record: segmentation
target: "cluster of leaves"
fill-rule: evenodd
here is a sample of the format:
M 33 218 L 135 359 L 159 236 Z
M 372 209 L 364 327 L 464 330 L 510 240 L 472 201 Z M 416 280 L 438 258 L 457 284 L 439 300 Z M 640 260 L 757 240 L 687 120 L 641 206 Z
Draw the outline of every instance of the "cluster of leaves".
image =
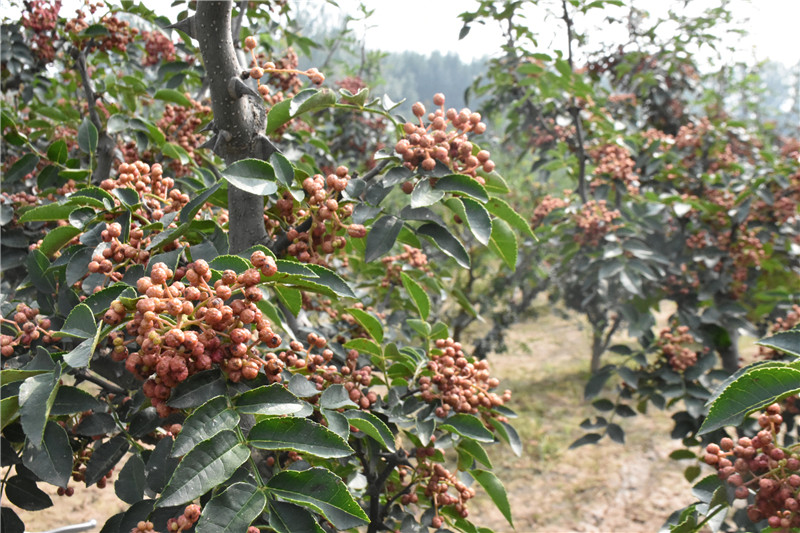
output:
M 466 503 L 482 486 L 511 523 L 510 507 L 484 446 L 504 440 L 519 455 L 522 443 L 507 418 L 514 416 L 485 362 L 468 357 L 431 310 L 451 295 L 450 271 L 472 263 L 465 241 L 481 243 L 512 268 L 517 259 L 518 238 L 512 227 L 527 226 L 500 197 L 509 190 L 494 170 L 469 177 L 440 162 L 428 170 L 406 168 L 398 155 L 377 152 L 379 142 L 391 147 L 406 134 L 389 97 L 370 99 L 368 90 L 301 88 L 264 110 L 261 95 L 239 77 L 232 78 L 223 97 L 260 108 L 264 126 L 245 158 L 226 156 L 232 134 L 211 121 L 210 109 L 220 103 L 214 71 L 204 72 L 200 62 L 204 27 L 194 27 L 187 11 L 176 35 L 156 14 L 138 5 L 100 6 L 96 24 L 66 22 L 55 3 L 35 3 L 35 8 L 52 10 L 54 56 L 35 61 L 30 34 L 4 20 L 3 36 L 31 53 L 3 59 L 3 90 L 26 87 L 3 103 L 2 300 L 2 460 L 8 470 L 2 486 L 9 501 L 26 510 L 44 510 L 53 504 L 37 483 L 51 483 L 71 495 L 70 481 L 104 485 L 115 467 L 123 462 L 113 489 L 131 508 L 109 519 L 102 531 L 246 531 L 251 525 L 282 532 L 355 528 L 416 530 L 429 526 L 475 531 Z M 257 4 L 234 16 L 233 23 L 281 31 L 281 18 Z M 253 220 L 265 237 L 237 249 L 236 218 Z M 361 128 L 370 145 L 354 147 L 333 144 L 344 126 Z M 263 211 L 246 212 L 229 197 L 242 192 L 256 198 Z M 23 525 L 12 509 L 3 507 L 3 530 L 22 531 Z M 288 30 L 282 43 L 308 45 Z M 214 132 L 202 145 L 200 125 Z M 402 245 L 406 252 L 376 261 Z M 279 38 L 261 40 L 271 50 Z M 470 136 L 472 155 L 481 150 Z M 164 117 L 182 122 L 176 129 Z

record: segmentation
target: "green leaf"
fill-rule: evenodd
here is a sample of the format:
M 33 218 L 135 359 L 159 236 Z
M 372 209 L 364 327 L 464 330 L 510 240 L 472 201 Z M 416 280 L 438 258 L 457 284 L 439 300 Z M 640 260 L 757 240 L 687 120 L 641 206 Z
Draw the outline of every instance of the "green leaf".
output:
M 146 481 L 145 478 L 145 465 L 141 457 L 137 454 L 132 454 L 120 471 L 119 475 L 114 487 L 116 496 L 121 500 L 131 505 L 143 499 Z
M 153 98 L 160 100 L 177 104 L 183 107 L 191 108 L 192 106 L 191 100 L 182 93 L 174 89 L 159 89 L 153 96 Z
M 518 214 L 509 204 L 500 198 L 492 197 L 485 205 L 488 211 L 495 216 L 504 220 L 518 232 L 532 239 L 536 239 L 533 231 L 530 226 L 523 217 Z
M 63 356 L 64 362 L 72 368 L 80 368 L 88 366 L 97 344 L 100 331 L 98 328 L 96 335 L 91 338 L 86 339 L 70 352 Z
M 294 96 L 290 101 L 289 112 L 292 118 L 307 112 L 334 106 L 336 103 L 336 96 L 334 92 L 329 89 L 325 88 L 319 90 L 310 88 L 301 91 Z
M 482 204 L 470 198 L 461 198 L 458 200 L 463 203 L 465 210 L 466 218 L 466 222 L 472 233 L 479 242 L 484 245 L 488 245 L 492 229 L 492 222 L 488 212 Z
M 50 370 L 34 370 L 12 369 L 7 369 L 0 371 L 0 385 L 5 385 L 19 381 L 22 381 L 28 378 L 41 374 L 50 372 Z
M 179 160 L 182 165 L 187 165 L 191 163 L 192 159 L 184 148 L 179 145 L 172 143 L 167 142 L 161 146 L 162 152 L 164 156 L 174 159 Z
M 325 468 L 314 467 L 304 471 L 283 471 L 271 478 L 267 484 L 268 490 L 273 494 L 287 501 L 312 509 L 321 514 L 338 529 L 343 530 L 366 525 L 370 520 L 352 496 L 340 478 Z
M 240 533 L 247 530 L 250 525 L 263 511 L 267 502 L 266 495 L 257 487 L 248 483 L 240 482 L 230 486 L 223 492 L 215 496 L 204 506 L 202 514 L 195 529 L 196 533 Z
M 430 184 L 430 179 L 421 179 L 416 185 L 412 192 L 410 204 L 412 208 L 418 208 L 432 205 L 439 201 L 445 196 L 445 191 L 436 189 Z
M 47 153 L 47 158 L 51 161 L 58 164 L 62 165 L 67 162 L 68 156 L 68 151 L 66 143 L 63 139 L 59 139 L 51 144 L 48 148 Z
M 375 415 L 371 413 L 359 410 L 350 410 L 343 413 L 351 425 L 361 431 L 368 435 L 379 443 L 383 447 L 393 452 L 395 451 L 395 438 L 388 426 L 379 418 Z
M 454 258 L 458 264 L 464 268 L 470 268 L 470 259 L 468 254 L 462 243 L 451 234 L 447 229 L 440 225 L 435 223 L 427 223 L 417 228 L 417 233 L 430 238 L 435 245 L 444 253 Z
M 49 231 L 45 236 L 39 248 L 46 256 L 51 257 L 74 237 L 82 232 L 81 230 L 72 226 L 60 226 Z
M 91 310 L 94 314 L 104 313 L 109 307 L 112 302 L 117 299 L 134 298 L 137 296 L 135 289 L 126 283 L 122 282 L 117 282 L 112 285 L 93 294 L 84 300 L 84 304 L 88 305 Z
M 307 264 L 306 267 L 318 276 L 314 280 L 314 282 L 329 288 L 336 294 L 343 297 L 356 298 L 356 295 L 346 281 L 340 276 L 328 268 L 321 265 L 311 264 Z
M 349 341 L 342 346 L 347 350 L 354 349 L 360 352 L 366 353 L 380 357 L 383 354 L 380 346 L 372 340 L 361 338 L 356 338 Z
M 427 320 L 430 310 L 430 301 L 428 296 L 420 284 L 404 272 L 401 272 L 401 280 L 404 287 L 414 303 L 423 320 Z
M 83 120 L 78 130 L 78 140 L 79 148 L 85 153 L 93 155 L 97 147 L 98 139 L 98 133 L 97 128 L 86 115 Z
M 267 125 L 265 133 L 267 135 L 272 134 L 291 119 L 290 109 L 291 101 L 290 99 L 286 99 L 273 106 L 269 111 L 267 115 Z
M 244 444 L 239 442 L 234 432 L 226 430 L 199 444 L 183 457 L 167 485 L 156 503 L 157 507 L 176 505 L 181 505 L 201 496 L 210 490 L 228 480 L 233 474 L 250 456 L 250 449 Z
M 383 342 L 384 332 L 379 319 L 370 313 L 358 308 L 348 308 L 344 311 L 350 314 L 367 332 L 373 339 L 379 343 Z
M 791 330 L 778 333 L 769 337 L 757 341 L 756 344 L 764 346 L 787 353 L 796 357 L 800 357 L 800 330 Z
M 95 336 L 97 329 L 97 325 L 95 321 L 94 316 L 89 306 L 84 303 L 81 303 L 71 310 L 62 328 L 58 333 L 74 337 L 86 339 Z
M 491 417 L 490 423 L 495 429 L 500 438 L 509 444 L 513 452 L 516 456 L 521 457 L 522 453 L 522 442 L 517 430 L 510 424 Z
M 250 263 L 247 260 L 235 255 L 224 255 L 214 258 L 208 265 L 213 269 L 221 271 L 229 269 L 232 270 L 238 274 L 240 274 L 252 267 Z
M 513 271 L 516 267 L 518 250 L 516 237 L 512 229 L 503 219 L 495 218 L 492 222 L 491 238 L 489 243 L 489 247 L 497 256 L 501 258 L 508 267 Z
M 302 307 L 302 294 L 300 290 L 289 287 L 278 285 L 274 285 L 273 288 L 276 292 L 279 298 L 288 309 L 296 317 Z
M 478 442 L 473 439 L 467 438 L 461 438 L 457 446 L 457 449 L 461 450 L 488 468 L 493 468 L 490 458 L 482 446 Z
M 495 474 L 491 472 L 483 470 L 475 470 L 468 472 L 487 492 L 492 500 L 511 526 L 514 527 L 509 503 L 505 488 Z
M 37 447 L 41 445 L 48 417 L 56 396 L 60 374 L 60 367 L 53 372 L 30 377 L 23 382 L 19 390 L 19 405 L 22 428 L 30 443 Z
M 290 503 L 275 500 L 270 502 L 269 525 L 278 533 L 293 533 L 297 532 L 310 533 L 326 533 L 316 521 L 311 513 L 306 509 Z
M 19 408 L 18 396 L 10 396 L 0 400 L 0 429 L 4 429 L 9 424 L 17 419 Z
M 39 161 L 39 157 L 33 154 L 29 153 L 24 155 L 12 165 L 4 175 L 3 180 L 6 184 L 12 184 L 34 171 Z
M 261 196 L 266 196 L 275 193 L 277 189 L 276 177 L 273 169 L 271 165 L 265 161 L 257 159 L 243 159 L 232 164 L 221 172 L 224 178 L 231 184 L 244 191 Z
M 223 182 L 219 181 L 209 187 L 198 193 L 194 193 L 193 197 L 181 210 L 179 220 L 182 223 L 186 223 L 194 219 L 199 211 L 210 197 L 219 189 Z
M 50 411 L 50 416 L 57 416 L 74 414 L 104 408 L 105 404 L 99 400 L 93 395 L 77 387 L 62 385 L 58 387 L 54 403 Z
M 347 407 L 357 407 L 355 403 L 351 400 L 347 391 L 342 384 L 336 384 L 325 389 L 321 395 L 319 401 L 319 407 L 332 410 Z
M 191 408 L 199 406 L 216 396 L 225 395 L 227 391 L 226 383 L 218 370 L 214 369 L 198 373 L 190 377 L 186 380 L 178 384 L 172 391 L 169 399 L 167 403 L 170 407 L 181 409 Z
M 108 473 L 124 456 L 130 445 L 125 435 L 118 435 L 113 437 L 99 447 L 95 448 L 90 459 L 86 465 L 85 478 L 85 482 L 87 487 L 96 483 Z
M 377 220 L 370 229 L 366 239 L 365 262 L 370 262 L 382 256 L 391 250 L 404 224 L 403 220 L 391 215 L 385 215 Z
M 279 383 L 259 387 L 243 393 L 233 400 L 235 408 L 239 413 L 267 415 L 273 416 L 286 415 L 297 413 L 303 409 L 303 402 L 296 397 Z
M 294 182 L 295 176 L 295 169 L 289 160 L 288 160 L 282 153 L 276 152 L 271 155 L 269 160 L 275 173 L 276 177 L 281 183 L 287 187 L 291 187 Z
M 36 289 L 47 294 L 53 293 L 57 290 L 53 272 L 49 270 L 51 265 L 47 257 L 38 248 L 30 251 L 26 259 L 26 264 L 31 281 Z
M 346 457 L 355 453 L 343 438 L 321 425 L 305 418 L 286 417 L 284 418 L 268 418 L 256 424 L 251 430 L 248 436 L 248 443 L 255 448 L 270 450 L 292 450 L 297 452 L 306 453 L 323 458 L 335 458 Z
M 443 177 L 437 180 L 434 188 L 440 191 L 453 192 L 465 194 L 482 202 L 487 202 L 489 198 L 485 188 L 477 181 L 469 176 L 460 174 L 452 174 Z
M 229 407 L 226 397 L 218 396 L 208 401 L 198 408 L 184 420 L 182 430 L 177 436 L 173 445 L 171 453 L 173 457 L 184 455 L 201 442 L 208 439 L 225 430 L 231 430 L 237 427 L 240 419 L 238 414 Z
M 41 446 L 34 446 L 30 440 L 26 441 L 22 456 L 23 465 L 30 470 L 40 479 L 55 486 L 66 487 L 72 475 L 73 459 L 73 453 L 66 431 L 54 421 L 49 421 L 45 429 L 44 436 L 41 442 Z
M 67 220 L 71 212 L 78 207 L 73 204 L 67 204 L 51 203 L 35 207 L 25 212 L 19 219 L 20 223 L 39 221 L 50 221 Z
M 800 392 L 800 370 L 787 367 L 773 367 L 769 368 L 756 368 L 746 373 L 728 385 L 722 393 L 710 406 L 708 415 L 705 419 L 698 433 L 700 435 L 705 434 L 729 425 L 738 426 L 748 414 L 793 394 Z
M 37 483 L 31 479 L 19 475 L 15 475 L 6 481 L 5 490 L 5 495 L 11 503 L 27 511 L 39 511 L 50 507 L 54 504 L 48 494 L 38 488 Z
M 446 419 L 439 427 L 442 429 L 454 432 L 464 437 L 468 437 L 480 442 L 494 442 L 494 436 L 476 416 L 460 413 Z

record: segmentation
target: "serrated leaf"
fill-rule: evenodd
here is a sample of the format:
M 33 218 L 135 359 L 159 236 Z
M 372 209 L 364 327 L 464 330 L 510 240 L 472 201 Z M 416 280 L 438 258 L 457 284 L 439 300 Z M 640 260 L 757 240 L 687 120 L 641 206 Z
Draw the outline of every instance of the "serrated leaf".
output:
M 366 237 L 365 262 L 368 263 L 382 256 L 391 250 L 404 224 L 403 220 L 391 215 L 385 215 L 374 223 Z
M 27 511 L 39 511 L 50 507 L 54 504 L 48 494 L 41 490 L 33 480 L 16 474 L 7 480 L 5 486 L 5 495 L 11 503 Z
M 422 179 L 415 186 L 411 194 L 410 206 L 414 209 L 429 206 L 434 204 L 441 200 L 445 196 L 445 191 L 434 188 L 430 183 L 430 179 Z
M 478 241 L 483 245 L 488 245 L 492 230 L 492 221 L 486 208 L 480 203 L 470 198 L 460 198 L 459 201 L 463 203 L 466 217 L 466 222 L 472 233 Z
M 516 267 L 518 248 L 516 236 L 510 226 L 502 219 L 496 218 L 492 220 L 492 227 L 489 247 L 497 256 L 501 258 L 508 267 L 513 271 Z
M 340 478 L 325 468 L 314 467 L 304 471 L 283 471 L 272 477 L 267 484 L 267 490 L 287 501 L 303 506 L 308 507 L 321 514 L 338 529 L 343 530 L 366 525 L 370 520 L 352 496 Z
M 347 350 L 354 349 L 362 353 L 366 353 L 380 357 L 382 354 L 381 348 L 378 344 L 371 340 L 362 338 L 356 338 L 349 341 L 342 346 Z
M 267 135 L 272 134 L 291 119 L 290 109 L 291 101 L 289 98 L 278 103 L 271 107 L 267 115 L 267 125 L 265 133 Z
M 295 169 L 289 160 L 282 154 L 277 152 L 276 152 L 270 156 L 270 162 L 277 178 L 281 183 L 287 187 L 291 187 L 294 182 L 295 176 Z
M 68 151 L 66 143 L 63 139 L 59 139 L 51 144 L 48 148 L 47 153 L 47 158 L 51 161 L 55 163 L 63 165 L 67 161 L 68 157 Z
M 248 436 L 248 442 L 252 447 L 269 450 L 291 450 L 302 453 L 306 453 L 323 458 L 335 458 L 346 457 L 354 453 L 352 449 L 343 438 L 323 426 L 305 418 L 291 417 L 283 418 L 270 418 L 257 423 L 251 430 Z
M 440 429 L 451 431 L 465 437 L 468 437 L 480 442 L 494 442 L 494 436 L 475 415 L 460 413 L 446 419 L 439 426 Z
M 791 330 L 778 333 L 769 337 L 757 341 L 756 344 L 764 346 L 787 353 L 796 357 L 800 357 L 800 330 Z
M 89 306 L 82 302 L 74 308 L 70 312 L 62 328 L 58 333 L 80 338 L 87 339 L 95 336 L 97 332 L 97 324 L 93 314 Z
M 234 407 L 239 413 L 267 415 L 272 416 L 287 415 L 297 413 L 303 409 L 303 402 L 296 397 L 279 383 L 274 383 L 270 385 L 261 386 L 243 393 L 234 399 Z
M 325 389 L 321 395 L 319 401 L 319 407 L 332 410 L 347 407 L 357 407 L 355 403 L 351 400 L 347 391 L 342 384 L 336 384 Z
M 244 191 L 261 196 L 266 196 L 275 193 L 277 189 L 276 177 L 273 169 L 271 165 L 265 161 L 257 159 L 244 159 L 234 163 L 225 169 L 221 171 L 222 176 L 231 184 Z
M 153 96 L 153 98 L 164 101 L 177 104 L 183 107 L 191 108 L 192 106 L 191 100 L 182 93 L 174 89 L 159 89 Z
M 173 505 L 182 505 L 204 494 L 210 490 L 228 480 L 233 474 L 250 456 L 250 450 L 246 445 L 239 442 L 234 432 L 226 430 L 199 444 L 183 457 L 156 504 L 157 508 Z
M 186 380 L 178 384 L 172 391 L 169 399 L 167 403 L 169 406 L 181 409 L 191 408 L 199 406 L 213 398 L 227 393 L 226 383 L 218 370 L 209 370 L 192 375 Z
M 728 385 L 710 406 L 709 411 L 698 433 L 700 435 L 705 434 L 729 425 L 738 426 L 748 414 L 793 394 L 800 392 L 800 370 L 787 367 L 774 367 L 770 368 L 756 368 L 746 373 Z
M 506 491 L 503 485 L 494 473 L 482 470 L 475 470 L 468 472 L 486 491 L 492 500 L 511 526 L 514 527 L 509 503 Z
M 351 298 L 356 298 L 356 295 L 348 283 L 340 276 L 328 268 L 321 265 L 311 264 L 305 266 L 316 275 L 314 282 L 324 286 L 333 291 L 336 295 Z
M 430 300 L 427 294 L 419 283 L 418 283 L 405 272 L 401 272 L 401 280 L 404 287 L 414 303 L 423 320 L 427 320 L 430 310 Z
M 321 89 L 306 89 L 299 92 L 290 100 L 289 113 L 291 117 L 295 117 L 304 113 L 333 106 L 336 104 L 336 96 L 334 92 L 326 88 Z
M 326 533 L 316 521 L 313 515 L 305 508 L 289 503 L 275 500 L 270 502 L 269 525 L 278 533 L 293 533 L 297 532 L 310 533 Z
M 477 181 L 469 176 L 460 174 L 451 174 L 438 179 L 435 185 L 435 189 L 440 191 L 453 192 L 465 194 L 482 202 L 486 202 L 489 198 L 485 188 Z
M 198 408 L 184 420 L 181 432 L 177 436 L 173 445 L 171 455 L 174 457 L 186 454 L 196 445 L 222 431 L 235 429 L 239 422 L 239 415 L 229 407 L 226 399 L 222 395 L 213 398 Z
M 448 229 L 435 223 L 427 223 L 417 228 L 417 233 L 430 238 L 437 248 L 446 254 L 454 258 L 458 264 L 464 268 L 470 268 L 470 259 L 468 254 L 462 243 L 452 235 Z
M 97 147 L 98 139 L 98 132 L 95 126 L 87 116 L 85 116 L 78 130 L 78 145 L 82 152 L 93 155 Z
M 491 417 L 490 422 L 502 439 L 509 444 L 516 456 L 521 457 L 522 453 L 522 441 L 517 431 L 511 424 L 492 418 Z
M 19 390 L 19 406 L 22 428 L 30 443 L 37 447 L 41 445 L 44 435 L 48 417 L 56 396 L 60 374 L 60 367 L 53 372 L 30 377 L 23 382 Z
M 533 231 L 530 226 L 523 217 L 516 212 L 507 202 L 499 198 L 493 197 L 484 205 L 490 213 L 505 221 L 520 233 L 532 239 L 536 238 Z
M 79 207 L 74 204 L 67 204 L 51 203 L 32 208 L 21 215 L 19 221 L 21 223 L 39 221 L 48 221 L 67 220 L 71 212 Z
M 379 319 L 370 313 L 358 308 L 348 308 L 344 311 L 351 315 L 367 332 L 373 339 L 379 343 L 383 342 L 384 331 Z
M 82 368 L 88 366 L 97 344 L 100 331 L 100 329 L 98 329 L 96 334 L 91 338 L 86 339 L 71 351 L 63 356 L 63 359 L 66 364 L 73 368 Z
M 493 468 L 490 458 L 482 446 L 478 442 L 473 439 L 467 438 L 461 438 L 456 448 L 461 450 L 488 468 Z
M 395 451 L 394 435 L 385 423 L 375 415 L 371 413 L 359 410 L 344 411 L 344 415 L 352 426 L 368 435 L 379 443 L 383 447 L 391 452 Z
M 5 385 L 19 381 L 23 381 L 28 378 L 31 377 L 49 372 L 50 370 L 39 369 L 35 370 L 21 369 L 5 369 L 0 372 L 0 385 Z
M 143 499 L 145 487 L 145 465 L 139 454 L 133 454 L 120 471 L 114 487 L 116 496 L 121 500 L 132 505 Z
M 212 498 L 205 506 L 196 527 L 196 533 L 240 533 L 247 530 L 250 525 L 263 511 L 267 502 L 266 496 L 259 488 L 248 483 L 240 482 L 229 486 L 226 490 Z
M 66 431 L 54 421 L 49 421 L 45 428 L 44 437 L 39 447 L 35 446 L 28 440 L 25 445 L 22 455 L 23 465 L 44 481 L 56 486 L 65 487 L 72 475 L 73 459 L 73 453 Z
M 117 435 L 93 450 L 92 455 L 86 466 L 85 477 L 85 482 L 87 487 L 96 483 L 108 473 L 124 456 L 130 446 L 125 435 Z

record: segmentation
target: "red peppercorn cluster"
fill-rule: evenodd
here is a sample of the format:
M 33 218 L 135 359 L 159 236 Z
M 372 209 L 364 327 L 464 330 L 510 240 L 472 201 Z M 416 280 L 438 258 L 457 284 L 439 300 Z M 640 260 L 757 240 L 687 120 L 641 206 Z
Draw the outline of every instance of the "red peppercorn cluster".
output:
M 708 444 L 704 461 L 717 469 L 720 478 L 735 488 L 735 498 L 746 499 L 754 494 L 755 502 L 747 507 L 748 518 L 754 522 L 766 519 L 770 527 L 782 532 L 795 531 L 800 525 L 800 457 L 796 450 L 779 446 L 776 441 L 783 421 L 780 404 L 772 404 L 757 418 L 761 430 L 754 438 L 742 437 L 736 442 L 729 438 L 723 438 L 719 444 Z
M 58 20 L 58 14 L 62 4 L 61 0 L 31 0 L 23 3 L 25 8 L 22 14 L 22 25 L 29 31 L 25 33 L 32 41 L 32 50 L 37 57 L 46 64 L 55 59 L 55 49 L 53 45 L 55 38 L 55 31 Z
M 17 346 L 29 347 L 31 343 L 41 338 L 45 342 L 52 342 L 50 327 L 51 327 L 51 322 L 49 318 L 39 315 L 39 309 L 32 308 L 23 303 L 19 303 L 11 319 L 0 317 L 0 323 L 5 324 L 15 331 L 15 335 L 0 334 L 0 352 L 4 358 L 13 356 Z
M 609 181 L 623 185 L 630 194 L 638 194 L 639 188 L 638 176 L 635 172 L 636 164 L 627 148 L 614 143 L 609 143 L 589 150 L 589 154 L 593 159 L 596 166 L 593 172 L 594 178 L 589 182 L 592 190 Z
M 161 119 L 157 122 L 157 126 L 164 132 L 168 139 L 182 147 L 187 153 L 198 165 L 202 163 L 202 156 L 194 151 L 204 142 L 204 133 L 194 133 L 203 123 L 208 121 L 212 115 L 211 107 L 194 100 L 186 92 L 186 96 L 190 101 L 192 106 L 186 107 L 177 105 L 167 104 Z M 190 174 L 192 170 L 191 166 L 181 164 L 180 160 L 175 159 L 170 164 L 170 168 L 178 177 Z
M 175 47 L 173 43 L 166 35 L 159 31 L 142 31 L 142 37 L 145 42 L 145 50 L 146 54 L 142 65 L 149 66 L 157 65 L 161 62 L 173 62 L 176 58 Z
M 119 19 L 112 15 L 106 15 L 97 22 L 108 30 L 108 34 L 101 37 L 88 38 L 78 35 L 91 25 L 84 10 L 77 9 L 75 18 L 68 20 L 65 25 L 65 31 L 73 36 L 76 46 L 82 49 L 86 48 L 90 51 L 98 50 L 105 51 L 117 50 L 125 53 L 129 45 L 140 31 L 136 28 L 132 28 L 128 22 Z M 89 5 L 91 13 L 95 12 L 96 8 L 103 4 Z
M 423 376 L 418 380 L 422 399 L 427 402 L 441 401 L 441 405 L 435 411 L 436 417 L 445 418 L 452 412 L 477 414 L 481 408 L 488 409 L 502 405 L 511 398 L 511 393 L 508 389 L 501 395 L 490 391 L 499 385 L 499 380 L 490 376 L 489 365 L 486 360 L 470 362 L 465 355 L 460 343 L 449 338 L 436 340 L 436 349 L 431 351 L 428 369 L 432 374 Z
M 392 284 L 400 283 L 401 278 L 400 274 L 406 264 L 413 268 L 430 274 L 427 256 L 421 249 L 415 248 L 407 244 L 403 244 L 404 252 L 393 256 L 385 256 L 381 260 L 387 273 L 381 283 L 382 288 L 388 287 Z
M 276 349 L 282 342 L 256 304 L 264 296 L 259 287 L 262 275 L 269 277 L 278 272 L 273 258 L 258 250 L 251 257 L 253 267 L 238 275 L 233 270 L 225 270 L 213 286 L 208 285 L 213 273 L 205 261 L 199 259 L 174 273 L 163 263 L 154 264 L 150 275 L 137 280 L 137 291 L 145 297 L 136 301 L 134 310 L 130 310 L 121 301 L 114 301 L 103 319 L 108 325 L 120 324 L 133 311 L 133 319 L 124 326 L 128 339 L 119 334 L 113 337 L 112 359 L 125 362 L 127 370 L 145 381 L 144 392 L 163 417 L 171 412 L 165 403 L 173 387 L 195 373 L 218 365 L 232 381 L 255 378 L 262 366 L 272 381 L 279 381 L 282 363 L 262 360 L 260 345 Z M 129 351 L 128 344 L 136 346 L 136 351 Z
M 558 209 L 562 209 L 568 205 L 568 201 L 560 198 L 556 198 L 546 194 L 539 202 L 535 208 L 531 223 L 532 228 L 538 227 L 545 218 L 553 211 Z
M 572 237 L 575 241 L 584 246 L 594 247 L 598 246 L 602 238 L 606 235 L 623 226 L 613 222 L 621 216 L 619 210 L 608 210 L 606 200 L 591 200 L 582 206 L 580 210 L 574 214 L 574 220 L 578 228 Z
M 422 119 L 427 116 L 423 103 L 417 102 L 412 106 L 412 111 L 418 119 L 418 125 L 407 121 L 402 128 L 406 136 L 395 144 L 395 151 L 403 158 L 405 167 L 413 170 L 420 168 L 430 171 L 435 167 L 437 159 L 458 173 L 470 175 L 482 184 L 486 181 L 475 173 L 480 169 L 487 173 L 494 170 L 495 164 L 490 158 L 490 153 L 485 150 L 478 151 L 469 140 L 468 133 L 481 134 L 486 131 L 486 125 L 481 120 L 481 115 L 466 108 L 459 111 L 453 108 L 444 109 L 445 98 L 442 93 L 437 93 L 432 100 L 438 108 L 433 112 L 427 114 L 428 125 Z
M 436 512 L 432 525 L 437 528 L 442 526 L 442 519 L 439 515 L 439 508 L 445 506 L 451 506 L 461 517 L 466 518 L 469 514 L 467 506 L 469 500 L 475 496 L 476 492 L 473 488 L 467 486 L 457 478 L 455 473 L 450 471 L 442 464 L 433 462 L 429 459 L 436 454 L 433 446 L 417 448 L 415 454 L 417 461 L 417 467 L 414 473 L 415 480 L 423 487 L 424 496 L 430 500 Z M 402 495 L 401 502 L 405 505 L 418 502 L 419 497 L 416 491 Z M 401 483 L 408 473 L 405 468 L 399 472 Z
M 689 327 L 672 325 L 674 326 L 662 329 L 656 342 L 657 346 L 672 368 L 677 371 L 682 371 L 694 365 L 697 361 L 697 352 L 689 346 L 697 346 L 697 341 L 689 331 Z
M 259 66 L 260 57 L 256 55 L 255 49 L 258 45 L 257 38 L 248 35 L 244 42 L 244 46 L 251 54 L 251 64 L 250 77 L 256 80 L 261 94 L 267 101 L 269 94 L 269 85 L 274 86 L 287 96 L 295 95 L 302 86 L 297 75 L 305 75 L 316 85 L 321 85 L 326 78 L 317 68 L 310 68 L 304 71 L 298 70 L 298 58 L 293 49 L 289 48 L 284 56 L 275 61 L 265 61 Z M 268 74 L 269 78 L 266 84 L 262 85 L 261 79 Z M 273 105 L 277 102 L 267 102 Z
M 202 511 L 200 506 L 196 504 L 190 504 L 185 508 L 183 513 L 176 518 L 170 518 L 167 522 L 167 533 L 178 533 L 189 529 L 196 523 L 200 516 Z
M 189 196 L 174 187 L 175 183 L 173 178 L 164 175 L 161 163 L 156 163 L 151 166 L 141 161 L 137 161 L 131 164 L 122 162 L 118 167 L 118 176 L 117 180 L 107 179 L 100 184 L 103 189 L 109 191 L 119 187 L 127 187 L 135 189 L 142 198 L 142 206 L 134 213 L 152 221 L 159 221 L 165 213 L 178 212 L 189 200 Z
M 305 178 L 302 185 L 307 197 L 308 210 L 296 210 L 293 198 L 287 193 L 275 205 L 279 215 L 287 224 L 294 224 L 298 217 L 311 217 L 311 226 L 308 231 L 301 232 L 293 228 L 286 233 L 290 243 L 287 249 L 288 254 L 295 257 L 301 262 L 327 265 L 327 256 L 345 247 L 346 239 L 342 233 L 346 232 L 350 237 L 359 238 L 366 236 L 365 226 L 358 224 L 347 224 L 343 221 L 353 214 L 353 204 L 340 202 L 340 194 L 346 187 L 350 179 L 347 167 L 339 166 L 334 173 L 328 174 L 326 178 L 319 174 Z M 265 214 L 265 220 L 269 221 L 270 217 Z

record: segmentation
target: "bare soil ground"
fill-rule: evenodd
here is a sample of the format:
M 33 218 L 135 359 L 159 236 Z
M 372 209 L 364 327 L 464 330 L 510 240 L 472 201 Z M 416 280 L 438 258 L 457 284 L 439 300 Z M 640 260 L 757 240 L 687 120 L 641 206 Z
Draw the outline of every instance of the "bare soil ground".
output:
M 622 446 L 606 439 L 598 445 L 568 450 L 569 444 L 584 433 L 577 427 L 582 419 L 597 414 L 582 398 L 583 386 L 588 378 L 589 332 L 577 317 L 558 317 L 544 311 L 540 317 L 517 325 L 509 334 L 507 352 L 490 356 L 492 372 L 503 381 L 500 386 L 514 391 L 510 405 L 520 416 L 513 422 L 524 443 L 523 457 L 515 457 L 507 446 L 495 445 L 490 452 L 497 474 L 506 484 L 516 529 L 511 528 L 486 495 L 480 494 L 471 505 L 471 517 L 478 525 L 490 527 L 499 532 L 655 532 L 672 512 L 692 502 L 689 483 L 683 478 L 682 471 L 690 463 L 671 461 L 667 455 L 680 444 L 669 439 L 670 413 L 654 410 L 647 416 L 639 416 L 621 421 L 626 432 L 626 444 Z M 42 512 L 32 513 L 18 510 L 29 531 L 42 531 L 57 527 L 97 519 L 98 526 L 90 531 L 98 532 L 107 518 L 127 507 L 114 496 L 113 482 L 105 489 L 76 487 L 74 497 L 59 497 L 48 487 L 56 506 Z

